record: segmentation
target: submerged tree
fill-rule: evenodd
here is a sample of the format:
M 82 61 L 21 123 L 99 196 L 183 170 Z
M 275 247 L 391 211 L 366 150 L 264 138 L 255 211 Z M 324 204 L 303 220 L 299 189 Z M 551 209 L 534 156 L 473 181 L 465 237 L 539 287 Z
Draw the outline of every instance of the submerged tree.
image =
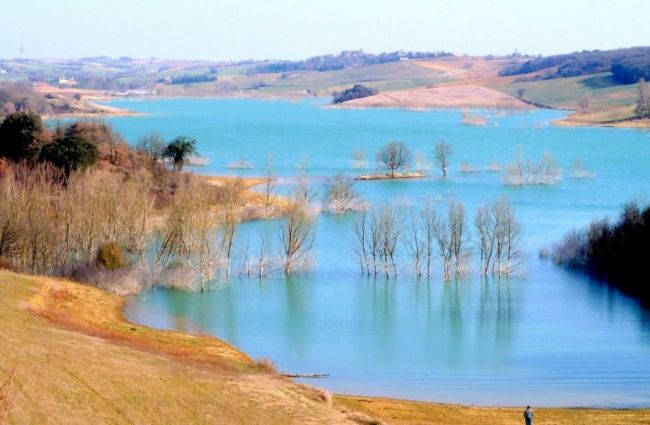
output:
M 326 184 L 326 188 L 325 209 L 335 214 L 341 214 L 349 212 L 353 210 L 357 203 L 357 195 L 354 186 L 354 180 L 340 172 L 335 177 L 327 179 Z
M 446 177 L 450 158 L 453 153 L 453 149 L 451 145 L 443 141 L 441 141 L 435 145 L 434 152 L 434 156 L 437 163 L 444 177 Z
M 283 261 L 283 270 L 286 275 L 292 274 L 300 268 L 304 268 L 308 267 L 311 260 L 311 253 L 315 232 L 315 221 L 309 210 L 309 197 L 307 194 L 309 189 L 299 185 L 290 196 L 285 211 L 285 218 L 280 224 L 280 237 Z
M 492 204 L 479 206 L 475 216 L 475 226 L 477 235 L 475 241 L 480 253 L 481 263 L 481 274 L 486 275 L 490 272 L 499 277 L 512 275 L 523 258 L 523 252 L 521 226 L 515 217 L 513 209 L 505 198 L 501 198 Z
M 452 267 L 456 278 L 460 277 L 468 264 L 469 254 L 468 246 L 469 232 L 466 225 L 466 220 L 464 206 L 456 200 L 450 200 L 448 204 L 446 221 L 439 218 L 433 222 L 433 238 L 437 245 L 437 251 L 442 263 L 444 280 L 450 280 Z

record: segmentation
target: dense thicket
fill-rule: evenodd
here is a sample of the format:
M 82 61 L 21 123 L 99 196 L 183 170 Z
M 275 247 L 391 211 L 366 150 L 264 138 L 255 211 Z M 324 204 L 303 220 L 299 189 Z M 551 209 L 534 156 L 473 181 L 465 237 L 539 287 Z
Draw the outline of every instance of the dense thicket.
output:
M 630 202 L 625 205 L 617 222 L 611 223 L 607 219 L 595 220 L 586 228 L 572 231 L 553 249 L 552 256 L 553 261 L 571 268 L 582 269 L 605 279 L 625 291 L 646 300 L 650 300 L 650 270 L 647 263 L 650 258 L 650 204 L 642 207 L 636 202 Z
M 272 62 L 258 65 L 250 69 L 249 73 L 253 74 L 258 73 L 276 73 L 302 71 L 327 71 L 338 70 L 357 66 L 361 66 L 391 62 L 395 62 L 405 59 L 421 59 L 448 56 L 452 56 L 452 54 L 447 52 L 400 52 L 398 51 L 385 53 L 375 54 L 366 53 L 361 50 L 344 51 L 337 55 L 325 55 L 312 57 L 305 60 L 297 61 L 286 61 Z
M 341 92 L 334 93 L 332 103 L 337 104 L 354 99 L 362 98 L 371 96 L 377 94 L 378 90 L 371 88 L 358 84 L 357 84 L 350 88 L 345 90 Z
M 566 54 L 534 58 L 523 63 L 508 67 L 501 71 L 499 75 L 518 75 L 547 70 L 539 75 L 535 77 L 548 79 L 577 76 L 611 71 L 615 80 L 624 84 L 636 83 L 641 78 L 649 79 L 650 75 L 650 47 L 636 47 L 632 48 L 603 51 L 598 50 L 577 52 Z M 558 69 L 548 69 L 556 66 Z

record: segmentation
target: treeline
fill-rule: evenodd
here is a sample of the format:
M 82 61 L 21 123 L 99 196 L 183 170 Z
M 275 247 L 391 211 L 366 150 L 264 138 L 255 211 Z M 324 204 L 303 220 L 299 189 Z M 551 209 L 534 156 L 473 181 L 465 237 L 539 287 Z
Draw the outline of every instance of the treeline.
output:
M 261 64 L 251 68 L 248 72 L 249 74 L 266 73 L 280 73 L 302 71 L 317 71 L 321 72 L 345 69 L 352 67 L 394 62 L 404 59 L 424 59 L 448 56 L 453 56 L 451 53 L 442 51 L 438 52 L 403 52 L 399 51 L 376 54 L 366 53 L 361 50 L 354 50 L 352 51 L 344 51 L 337 55 L 328 55 L 316 56 L 300 61 L 283 61 Z
M 207 82 L 212 82 L 217 81 L 217 77 L 216 73 L 194 74 L 186 74 L 178 76 L 160 78 L 157 82 L 174 85 L 181 84 L 187 84 Z
M 333 97 L 332 103 L 337 104 L 345 102 L 350 100 L 372 96 L 378 94 L 378 90 L 371 88 L 358 84 L 357 84 L 350 88 L 345 90 L 341 92 L 334 92 Z
M 647 262 L 650 257 L 650 205 L 641 206 L 638 202 L 630 202 L 625 205 L 617 221 L 612 223 L 606 219 L 595 220 L 587 228 L 574 230 L 567 234 L 561 242 L 554 247 L 551 253 L 551 257 L 554 262 L 570 268 L 583 270 L 605 279 L 623 290 L 646 301 L 650 300 L 650 272 L 647 266 Z
M 646 79 L 650 78 L 650 47 L 632 47 L 634 48 L 619 49 L 604 51 L 599 50 L 578 52 L 531 59 L 521 64 L 514 65 L 506 68 L 499 73 L 504 76 L 526 74 L 541 71 L 545 71 L 535 76 L 532 79 L 549 79 L 578 76 L 603 72 L 611 72 L 614 79 L 623 84 L 635 83 L 641 78 Z M 549 69 L 557 66 L 557 69 Z

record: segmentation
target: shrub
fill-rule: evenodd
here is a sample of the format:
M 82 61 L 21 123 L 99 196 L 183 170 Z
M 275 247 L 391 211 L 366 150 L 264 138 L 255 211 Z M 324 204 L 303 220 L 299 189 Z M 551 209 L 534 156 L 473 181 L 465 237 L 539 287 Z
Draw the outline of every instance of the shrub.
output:
M 109 270 L 115 270 L 120 269 L 126 267 L 127 263 L 122 249 L 119 245 L 113 242 L 111 242 L 103 245 L 99 248 L 97 256 L 97 262 Z
M 259 370 L 272 374 L 277 374 L 277 368 L 275 364 L 269 359 L 267 358 L 261 358 L 256 361 L 256 364 Z

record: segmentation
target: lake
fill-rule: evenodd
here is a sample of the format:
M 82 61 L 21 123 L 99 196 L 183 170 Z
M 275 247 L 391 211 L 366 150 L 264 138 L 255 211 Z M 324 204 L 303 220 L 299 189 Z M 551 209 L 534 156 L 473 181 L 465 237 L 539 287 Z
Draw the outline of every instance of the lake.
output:
M 526 254 L 525 275 L 507 280 L 481 279 L 476 272 L 459 281 L 444 283 L 438 273 L 429 281 L 404 274 L 397 279 L 360 277 L 354 250 L 353 225 L 359 215 L 319 215 L 314 250 L 315 263 L 310 273 L 288 278 L 273 276 L 263 279 L 234 278 L 227 282 L 213 282 L 214 289 L 201 294 L 158 289 L 127 299 L 126 316 L 133 321 L 155 327 L 212 334 L 231 343 L 256 358 L 268 357 L 287 373 L 328 373 L 330 377 L 309 382 L 335 392 L 387 396 L 420 400 L 491 405 L 616 406 L 650 406 L 650 312 L 634 300 L 580 274 L 568 271 L 538 258 L 539 250 L 558 241 L 567 231 L 604 215 L 615 217 L 625 200 L 647 197 L 650 178 L 650 133 L 631 129 L 554 127 L 549 122 L 562 116 L 561 112 L 544 110 L 507 114 L 491 111 L 488 126 L 462 125 L 462 111 L 444 110 L 424 112 L 389 109 L 348 110 L 323 108 L 320 103 L 232 99 L 170 99 L 166 100 L 114 101 L 109 104 L 147 113 L 137 117 L 114 117 L 107 120 L 131 142 L 154 130 L 168 138 L 183 134 L 197 138 L 199 153 L 211 161 L 206 167 L 192 167 L 198 173 L 261 176 L 271 154 L 282 194 L 288 190 L 299 164 L 307 164 L 311 181 L 317 187 L 339 170 L 351 175 L 373 172 L 375 152 L 390 140 L 402 141 L 419 157 L 431 159 L 434 143 L 444 139 L 454 147 L 449 176 L 444 180 L 434 168 L 426 179 L 358 182 L 355 188 L 371 207 L 390 205 L 403 212 L 429 198 L 440 211 L 450 196 L 464 203 L 471 219 L 477 205 L 507 195 L 523 228 Z M 554 155 L 564 173 L 558 185 L 514 187 L 503 185 L 501 174 L 485 171 L 491 162 L 509 162 L 519 150 L 535 160 L 547 151 Z M 278 244 L 278 221 L 244 222 L 239 230 L 237 250 L 264 239 L 267 244 Z M 578 158 L 595 178 L 571 179 L 571 166 Z M 353 151 L 365 151 L 369 164 L 367 169 L 352 169 Z M 255 168 L 247 170 L 228 169 L 228 164 L 240 160 L 250 161 Z M 460 173 L 461 162 L 483 171 L 476 173 Z

